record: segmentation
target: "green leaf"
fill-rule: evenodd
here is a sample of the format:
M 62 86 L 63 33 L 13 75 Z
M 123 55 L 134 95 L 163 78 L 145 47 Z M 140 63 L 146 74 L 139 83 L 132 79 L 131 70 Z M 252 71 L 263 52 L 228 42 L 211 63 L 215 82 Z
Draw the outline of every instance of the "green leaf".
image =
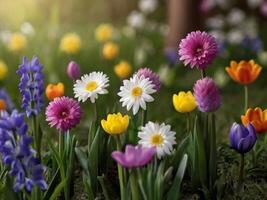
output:
M 58 168 L 51 181 L 50 182 L 50 183 L 47 190 L 44 195 L 43 200 L 49 200 L 49 197 L 53 194 L 51 193 L 55 190 L 54 189 L 56 186 L 58 180 L 59 174 L 59 168 Z
M 49 200 L 53 200 L 57 199 L 58 196 L 61 192 L 65 186 L 67 179 L 63 179 L 57 186 L 49 199 Z
M 82 148 L 80 147 L 76 147 L 75 149 L 76 155 L 80 164 L 82 168 L 86 174 L 88 177 L 90 173 L 89 171 L 88 160 L 86 153 L 82 150 Z
M 174 180 L 172 184 L 172 186 L 167 195 L 167 200 L 174 200 L 179 199 L 180 192 L 180 188 L 184 175 L 187 165 L 188 156 L 186 153 L 183 157 L 183 159 L 181 161 L 178 169 Z

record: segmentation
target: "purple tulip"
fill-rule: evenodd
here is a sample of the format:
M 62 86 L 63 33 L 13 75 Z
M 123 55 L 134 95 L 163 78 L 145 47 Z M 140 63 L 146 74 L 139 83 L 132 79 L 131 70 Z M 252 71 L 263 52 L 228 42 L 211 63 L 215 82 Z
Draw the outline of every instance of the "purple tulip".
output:
M 250 124 L 249 123 L 247 127 L 243 126 L 245 125 L 234 123 L 231 128 L 230 131 L 230 147 L 234 149 L 238 152 L 242 154 L 249 152 L 253 147 L 256 142 L 257 138 L 256 135 L 256 131 L 254 127 Z
M 126 145 L 125 152 L 116 151 L 112 152 L 112 158 L 122 166 L 128 168 L 132 168 L 141 167 L 145 165 L 150 162 L 156 152 L 156 150 L 154 147 L 150 148 L 145 148 L 139 145 L 135 146 L 130 145 Z
M 74 61 L 71 61 L 68 65 L 67 69 L 67 73 L 70 78 L 74 80 L 80 77 L 80 68 L 78 64 Z

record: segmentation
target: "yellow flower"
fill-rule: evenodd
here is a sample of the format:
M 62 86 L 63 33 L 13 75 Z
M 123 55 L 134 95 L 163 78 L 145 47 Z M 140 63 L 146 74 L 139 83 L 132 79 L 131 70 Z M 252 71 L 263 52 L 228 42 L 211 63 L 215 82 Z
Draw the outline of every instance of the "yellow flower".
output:
M 60 50 L 68 54 L 75 54 L 79 52 L 81 48 L 81 40 L 79 35 L 75 33 L 66 33 L 62 38 L 60 42 Z
M 15 33 L 11 35 L 8 45 L 8 47 L 11 51 L 16 52 L 14 53 L 20 52 L 26 48 L 27 46 L 27 41 L 26 37 L 22 34 L 18 33 Z
M 173 104 L 175 108 L 178 112 L 185 113 L 193 111 L 196 107 L 196 102 L 195 98 L 191 92 L 191 91 L 186 92 L 182 91 L 177 94 L 179 95 L 174 94 L 173 97 Z
M 108 120 L 102 119 L 101 122 L 102 127 L 105 131 L 106 132 L 111 135 L 118 135 L 123 133 L 127 130 L 129 123 L 129 116 L 127 115 L 122 116 L 122 114 L 120 113 L 115 114 L 115 113 L 113 114 L 108 114 L 107 119 Z
M 8 70 L 8 69 L 7 65 L 2 61 L 0 59 L 0 80 L 6 79 L 5 78 L 7 74 Z
M 114 67 L 114 71 L 117 76 L 122 79 L 126 79 L 127 78 L 131 75 L 132 71 L 131 65 L 128 62 L 124 61 L 120 61 L 119 64 L 118 64 Z
M 112 38 L 113 34 L 113 29 L 112 25 L 108 24 L 102 24 L 98 26 L 95 31 L 95 36 L 96 40 L 100 42 L 104 42 L 110 40 Z
M 103 57 L 106 59 L 111 60 L 115 58 L 117 55 L 118 57 L 119 51 L 119 46 L 116 44 L 112 42 L 106 42 L 108 43 L 104 44 L 102 52 L 103 53 Z

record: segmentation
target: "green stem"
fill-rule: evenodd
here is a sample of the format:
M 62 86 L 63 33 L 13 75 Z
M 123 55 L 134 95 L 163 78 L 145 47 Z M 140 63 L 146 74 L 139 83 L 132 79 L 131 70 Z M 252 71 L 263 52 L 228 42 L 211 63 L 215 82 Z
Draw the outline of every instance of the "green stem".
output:
M 40 158 L 41 158 L 41 136 L 38 131 L 37 116 L 33 115 L 32 118 L 32 127 L 34 142 L 34 148 L 36 149 L 37 153 L 37 157 Z
M 120 188 L 121 200 L 125 200 L 125 196 L 124 183 L 123 169 L 121 165 L 119 164 L 117 165 L 118 169 L 119 181 Z M 119 136 L 115 136 L 116 141 L 117 145 L 117 150 L 121 150 L 121 144 Z
M 94 109 L 93 107 L 94 111 L 94 119 L 97 124 L 98 118 L 98 112 L 97 105 L 96 101 L 93 105 Z
M 239 185 L 241 185 L 243 181 L 244 167 L 244 155 L 242 152 L 240 155 L 240 159 L 239 172 L 239 176 L 238 181 Z
M 244 87 L 244 112 L 245 114 L 248 108 L 248 87 L 246 84 Z
M 137 179 L 136 181 L 137 175 L 135 169 L 133 169 L 130 173 L 130 184 L 131 190 L 132 200 L 139 200 L 139 193 Z
M 201 72 L 201 77 L 202 79 L 206 77 L 206 74 L 204 69 L 202 69 Z
M 146 122 L 147 114 L 147 110 L 142 110 L 142 126 L 145 126 Z
M 64 180 L 66 177 L 65 162 L 66 164 L 65 159 L 65 155 L 64 157 L 65 151 L 64 153 L 65 149 L 65 136 L 64 134 L 66 133 L 59 133 L 59 153 L 60 157 L 62 160 L 62 162 L 63 166 L 60 166 L 60 172 L 61 180 Z M 69 200 L 68 192 L 67 190 L 67 186 L 65 186 L 64 189 L 64 198 L 65 200 Z
M 190 113 L 187 113 L 187 134 L 191 133 L 190 132 Z

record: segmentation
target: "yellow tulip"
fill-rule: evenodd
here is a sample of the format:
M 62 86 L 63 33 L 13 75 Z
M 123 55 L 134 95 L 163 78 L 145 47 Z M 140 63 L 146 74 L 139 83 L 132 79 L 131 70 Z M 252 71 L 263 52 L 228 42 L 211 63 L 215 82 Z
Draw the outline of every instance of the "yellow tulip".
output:
M 116 43 L 110 42 L 106 42 L 108 43 L 104 44 L 102 52 L 104 58 L 108 60 L 111 60 L 118 56 L 119 52 L 119 47 Z
M 81 48 L 81 40 L 79 35 L 75 33 L 66 33 L 62 38 L 60 42 L 60 50 L 68 54 L 75 54 L 79 52 Z
M 8 69 L 7 65 L 2 61 L 0 59 L 0 80 L 6 79 L 5 78 L 7 74 L 8 70 Z
M 186 92 L 182 91 L 177 94 L 179 95 L 175 94 L 173 96 L 173 104 L 175 108 L 178 112 L 185 113 L 193 111 L 196 107 L 196 102 L 195 98 L 191 92 L 191 91 Z
M 27 46 L 27 41 L 26 37 L 23 34 L 19 33 L 15 33 L 11 35 L 8 45 L 8 47 L 12 52 L 16 53 L 20 52 L 26 48 Z
M 113 34 L 113 29 L 112 25 L 108 24 L 102 24 L 98 26 L 95 31 L 95 36 L 96 40 L 100 42 L 104 42 L 110 40 L 112 38 Z
M 102 129 L 103 128 L 105 132 L 111 135 L 118 135 L 123 133 L 127 130 L 129 123 L 129 116 L 127 115 L 122 116 L 122 114 L 120 113 L 115 114 L 116 113 L 112 114 L 108 114 L 107 119 L 106 121 L 105 119 L 101 120 Z
M 114 67 L 114 71 L 117 76 L 122 79 L 126 79 L 127 78 L 131 75 L 132 71 L 131 65 L 127 62 L 126 61 L 122 61 Z

